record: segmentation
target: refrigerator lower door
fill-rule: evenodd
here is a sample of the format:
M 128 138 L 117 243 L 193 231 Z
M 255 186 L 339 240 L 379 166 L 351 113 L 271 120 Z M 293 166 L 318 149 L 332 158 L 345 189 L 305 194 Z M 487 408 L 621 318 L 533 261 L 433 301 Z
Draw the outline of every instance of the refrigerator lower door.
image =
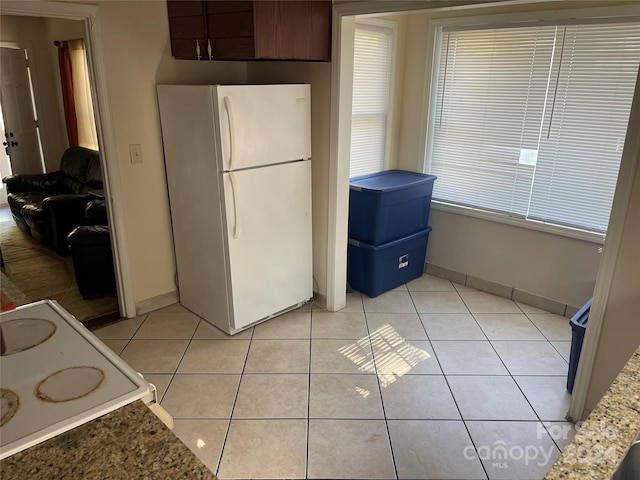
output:
M 298 162 L 223 174 L 227 224 L 230 279 L 232 302 L 232 328 L 238 330 L 311 298 L 313 289 L 312 278 L 311 193 L 311 162 L 307 160 Z

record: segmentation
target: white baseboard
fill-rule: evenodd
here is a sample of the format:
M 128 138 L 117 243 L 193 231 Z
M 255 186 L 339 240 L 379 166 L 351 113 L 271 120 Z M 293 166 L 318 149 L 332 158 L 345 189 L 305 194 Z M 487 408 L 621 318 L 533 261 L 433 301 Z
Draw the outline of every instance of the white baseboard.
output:
M 523 291 L 518 289 L 468 275 L 468 274 L 447 269 L 426 262 L 424 272 L 439 277 L 482 291 L 507 298 L 560 315 L 571 317 L 577 312 L 578 308 L 528 292 Z
M 177 290 L 137 302 L 135 303 L 136 309 L 136 315 L 141 315 L 179 302 L 179 292 Z

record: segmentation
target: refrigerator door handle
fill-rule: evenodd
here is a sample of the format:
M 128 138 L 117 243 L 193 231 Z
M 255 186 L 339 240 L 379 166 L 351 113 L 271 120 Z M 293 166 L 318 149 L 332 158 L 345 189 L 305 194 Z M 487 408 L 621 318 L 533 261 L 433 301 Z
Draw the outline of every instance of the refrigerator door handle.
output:
M 239 233 L 239 225 L 238 204 L 237 200 L 236 187 L 235 176 L 233 172 L 229 172 L 229 176 L 231 187 L 233 203 L 234 211 L 234 220 L 233 235 L 233 239 L 238 239 Z
M 224 98 L 224 103 L 228 118 L 229 126 L 229 151 L 228 170 L 233 170 L 233 158 L 235 147 L 234 125 L 233 118 L 233 114 L 230 97 L 226 96 Z

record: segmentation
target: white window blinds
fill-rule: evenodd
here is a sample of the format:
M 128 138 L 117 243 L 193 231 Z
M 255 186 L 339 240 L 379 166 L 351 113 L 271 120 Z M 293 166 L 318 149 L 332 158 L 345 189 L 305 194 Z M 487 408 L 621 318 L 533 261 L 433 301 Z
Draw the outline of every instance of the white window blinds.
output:
M 442 31 L 435 105 L 427 148 L 430 172 L 438 176 L 434 191 L 434 199 L 501 213 L 516 217 L 597 232 L 606 232 L 640 58 L 640 23 L 607 23 L 601 24 L 552 25 Z
M 350 177 L 381 171 L 385 169 L 387 147 L 386 143 L 390 95 L 391 71 L 393 48 L 393 29 L 384 27 L 357 23 L 355 33 L 353 86 L 350 173 Z

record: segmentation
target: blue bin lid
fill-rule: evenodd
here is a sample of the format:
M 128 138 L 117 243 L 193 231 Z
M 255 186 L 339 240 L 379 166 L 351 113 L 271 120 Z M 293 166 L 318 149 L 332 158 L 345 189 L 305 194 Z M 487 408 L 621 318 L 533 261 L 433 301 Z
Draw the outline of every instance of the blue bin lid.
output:
M 593 298 L 589 299 L 571 319 L 570 321 L 570 325 L 580 327 L 584 327 L 587 323 Z
M 348 240 L 348 244 L 368 250 L 378 251 L 384 249 L 392 248 L 398 245 L 412 240 L 421 236 L 426 235 L 432 231 L 432 227 L 428 226 L 427 228 L 408 235 L 395 240 L 390 241 L 384 244 L 378 245 L 374 245 L 354 239 L 350 238 Z
M 366 190 L 386 192 L 408 187 L 422 183 L 431 182 L 435 181 L 437 176 L 419 173 L 400 170 L 389 170 L 372 174 L 354 177 L 350 179 L 350 188 L 358 190 Z

